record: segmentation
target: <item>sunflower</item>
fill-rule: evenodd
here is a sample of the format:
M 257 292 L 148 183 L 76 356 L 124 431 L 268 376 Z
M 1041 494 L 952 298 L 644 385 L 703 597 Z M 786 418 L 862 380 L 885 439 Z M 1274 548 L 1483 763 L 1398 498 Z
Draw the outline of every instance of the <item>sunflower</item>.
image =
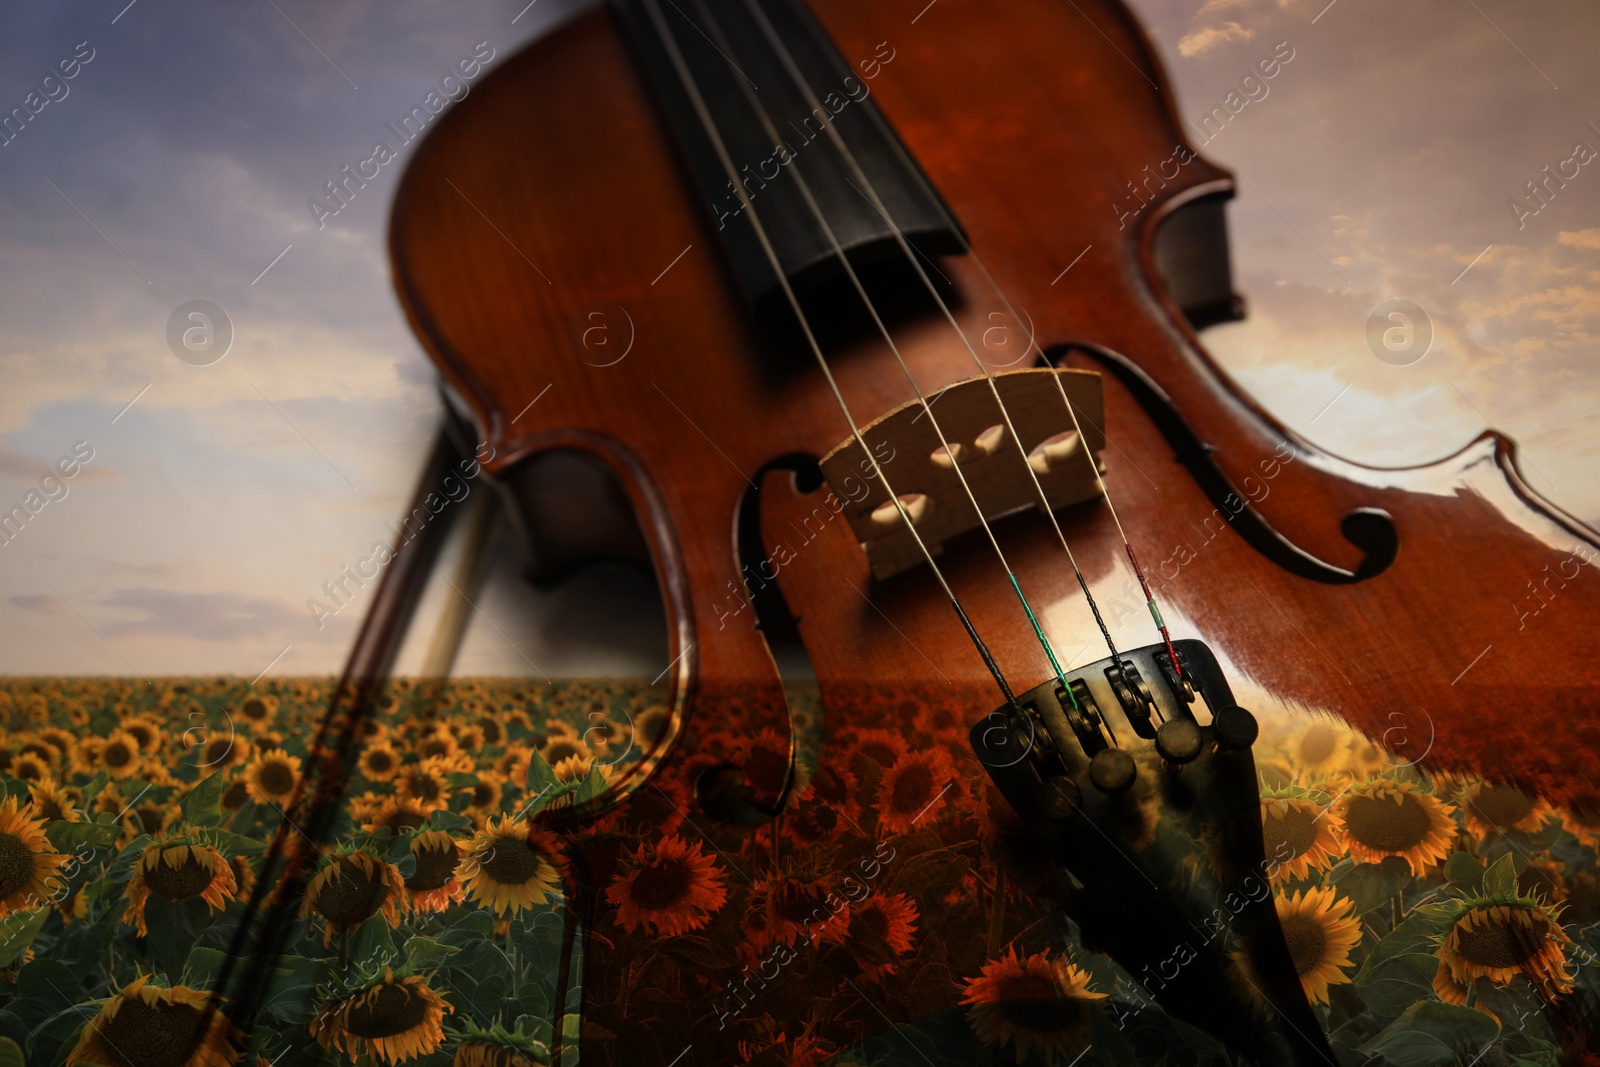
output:
M 1345 769 L 1353 735 L 1339 723 L 1315 716 L 1293 731 L 1283 744 L 1282 752 L 1301 778 L 1331 774 Z
M 151 799 L 130 807 L 124 813 L 121 821 L 124 831 L 119 843 L 125 845 L 142 835 L 154 836 L 175 826 L 182 822 L 182 813 L 179 807 Z
M 123 1067 L 227 1067 L 238 1062 L 242 1054 L 234 1044 L 244 1035 L 212 1002 L 212 993 L 179 985 L 167 988 L 150 985 L 150 976 L 142 976 L 123 988 L 122 992 L 108 999 L 94 1018 L 84 1028 L 63 1067 L 85 1064 L 119 1065 Z
M 1565 947 L 1572 942 L 1558 920 L 1557 910 L 1530 897 L 1513 897 L 1504 899 L 1480 899 L 1464 901 L 1457 906 L 1436 952 L 1440 963 L 1434 986 L 1443 999 L 1464 1004 L 1465 990 L 1482 977 L 1497 985 L 1508 985 L 1517 974 L 1525 975 L 1544 999 L 1550 1001 L 1573 991 L 1574 981 L 1565 956 Z M 1459 991 L 1460 1000 L 1450 995 Z
M 19 798 L 12 796 L 0 803 L 0 918 L 15 912 L 34 908 L 48 899 L 60 883 L 56 871 L 68 858 L 53 849 L 43 831 L 45 819 L 34 817 L 31 812 L 19 809 Z
M 279 704 L 276 697 L 264 695 L 247 697 L 239 706 L 239 716 L 253 733 L 261 733 L 270 729 L 276 716 Z
M 251 799 L 260 804 L 272 803 L 282 808 L 290 803 L 300 782 L 301 761 L 299 757 L 289 755 L 277 749 L 258 750 L 243 770 Z
M 505 742 L 507 735 L 505 726 L 500 717 L 491 712 L 485 711 L 477 715 L 471 725 L 476 727 L 479 732 L 479 738 L 482 745 L 493 746 L 501 744 Z
M 851 907 L 849 930 L 850 943 L 864 947 L 864 951 L 874 958 L 884 957 L 881 962 L 862 961 L 862 977 L 877 978 L 896 972 L 899 959 L 912 951 L 919 915 L 914 899 L 907 893 L 891 895 L 876 894 Z
M 872 765 L 885 769 L 892 766 L 910 750 L 903 735 L 880 729 L 858 730 L 853 745 L 847 750 L 844 765 L 859 772 L 869 770 Z
M 500 810 L 503 788 L 501 776 L 489 771 L 474 774 L 474 781 L 460 790 L 469 794 L 469 800 L 466 807 L 466 812 L 484 816 L 496 813 Z
M 642 751 L 647 753 L 664 741 L 669 733 L 672 722 L 672 714 L 668 708 L 658 704 L 646 708 L 633 719 L 633 734 Z
M 444 724 L 439 724 L 422 736 L 413 746 L 414 753 L 421 759 L 439 758 L 451 763 L 461 750 L 455 737 Z
M 727 900 L 722 874 L 713 857 L 702 854 L 700 842 L 687 843 L 675 835 L 668 835 L 653 844 L 643 843 L 637 849 L 623 852 L 613 882 L 605 891 L 607 899 L 618 908 L 613 920 L 630 933 L 642 927 L 650 934 L 671 936 L 704 927 Z
M 546 738 L 543 744 L 538 746 L 541 753 L 552 766 L 566 759 L 578 757 L 585 766 L 594 759 L 594 753 L 585 743 L 574 734 L 556 733 Z M 528 760 L 524 759 L 520 763 L 521 777 L 515 780 L 525 781 Z
M 382 914 L 393 929 L 399 926 L 402 911 L 410 904 L 398 868 L 362 851 L 356 850 L 337 855 L 313 878 L 307 887 L 300 913 L 303 918 L 315 914 L 325 920 L 324 945 L 330 945 L 336 930 L 353 931 L 375 915 Z
M 1335 803 L 1333 810 L 1338 822 L 1338 832 L 1357 862 L 1378 863 L 1390 855 L 1405 859 L 1414 875 L 1421 875 L 1432 865 L 1448 857 L 1457 828 L 1451 817 L 1455 809 L 1408 782 L 1378 778 L 1351 789 Z
M 451 768 L 436 756 L 402 768 L 394 780 L 396 795 L 403 799 L 415 800 L 428 811 L 439 810 L 448 806 L 450 793 L 448 779 Z
M 429 987 L 420 975 L 396 980 L 391 969 L 386 969 L 385 978 L 356 995 L 327 1004 L 315 1017 L 309 1027 L 320 1045 L 329 1052 L 341 1047 L 358 1063 L 366 1054 L 381 1062 L 395 1063 L 432 1053 L 444 1043 L 443 1017 L 454 1009 Z
M 906 833 L 943 799 L 956 783 L 956 772 L 949 757 L 943 749 L 930 748 L 904 754 L 884 773 L 877 798 L 879 826 L 891 833 Z
M 360 773 L 370 780 L 383 782 L 392 781 L 401 769 L 401 756 L 387 740 L 369 743 L 362 751 L 358 759 Z
M 52 765 L 34 753 L 28 752 L 15 755 L 6 771 L 10 777 L 27 782 L 38 782 L 52 777 Z
M 1531 796 L 1512 785 L 1479 781 L 1468 786 L 1461 792 L 1461 804 L 1469 833 L 1479 838 L 1515 831 L 1530 833 L 1537 831 L 1553 813 L 1551 807 L 1539 798 Z
M 530 822 L 503 816 L 491 820 L 473 839 L 464 862 L 468 875 L 466 886 L 472 900 L 492 908 L 497 916 L 543 904 L 551 895 L 559 892 L 566 866 L 559 838 L 537 828 Z
M 422 913 L 445 911 L 453 901 L 459 901 L 464 896 L 464 885 L 457 876 L 463 853 L 462 846 L 447 831 L 429 830 L 414 836 L 409 844 L 416 863 L 414 873 L 403 882 L 413 908 Z
M 224 735 L 204 736 L 188 747 L 193 753 L 193 762 L 202 777 L 208 776 L 216 771 L 240 765 L 249 758 L 250 750 L 249 742 L 243 738 L 234 736 L 231 731 Z
M 33 815 L 47 821 L 55 820 L 76 822 L 82 820 L 82 814 L 78 808 L 74 792 L 57 784 L 51 777 L 29 783 L 30 805 Z
M 124 720 L 123 729 L 133 736 L 138 743 L 140 752 L 147 757 L 158 753 L 165 741 L 166 735 L 158 720 L 146 715 L 140 715 Z
M 222 910 L 228 901 L 238 897 L 238 884 L 231 864 L 214 847 L 184 842 L 155 842 L 148 846 L 134 866 L 126 891 L 128 905 L 121 922 L 134 926 L 139 937 L 148 936 L 145 909 L 152 894 L 172 903 L 179 903 L 196 898 L 203 899 L 211 911 Z
M 97 754 L 97 769 L 105 771 L 114 779 L 125 779 L 133 776 L 139 771 L 141 763 L 139 743 L 133 735 L 124 729 L 117 729 L 107 736 Z
M 462 1030 L 451 1034 L 456 1043 L 452 1067 L 544 1067 L 550 1060 L 549 1049 L 544 1043 L 522 1034 L 508 1031 L 497 1023 L 486 1029 L 476 1026 L 469 1021 Z
M 360 813 L 354 813 L 366 832 L 376 833 L 387 828 L 393 837 L 424 826 L 432 810 L 417 800 L 405 797 L 391 796 L 387 797 L 371 797 Z
M 1306 995 L 1315 1004 L 1327 1004 L 1331 985 L 1347 984 L 1349 978 L 1344 971 L 1352 965 L 1350 952 L 1361 939 L 1362 928 L 1359 919 L 1354 916 L 1354 902 L 1338 896 L 1332 888 L 1317 886 L 1287 896 L 1276 896 L 1276 904 L 1280 925 L 1292 960 Z
M 1279 881 L 1303 878 L 1315 871 L 1325 871 L 1341 858 L 1342 850 L 1332 819 L 1325 818 L 1328 809 L 1310 799 L 1292 795 L 1274 796 L 1263 797 L 1261 808 L 1265 857 L 1274 864 L 1275 878 Z
M 1088 1041 L 1096 1002 L 1106 995 L 1088 990 L 1090 976 L 1071 961 L 1042 952 L 1020 959 L 1013 947 L 1002 957 L 986 964 L 979 976 L 966 982 L 962 1003 L 972 1005 L 966 1015 L 977 1036 L 987 1044 L 1003 1048 L 1014 1041 L 1016 1061 L 1021 1064 L 1035 1048 L 1045 1057 L 1080 1055 Z
M 804 941 L 843 943 L 847 940 L 851 905 L 834 892 L 832 881 L 820 876 L 814 868 L 806 867 L 774 871 L 761 877 L 755 884 L 747 905 L 752 922 L 759 925 L 751 934 L 758 948 L 780 942 L 791 945 Z

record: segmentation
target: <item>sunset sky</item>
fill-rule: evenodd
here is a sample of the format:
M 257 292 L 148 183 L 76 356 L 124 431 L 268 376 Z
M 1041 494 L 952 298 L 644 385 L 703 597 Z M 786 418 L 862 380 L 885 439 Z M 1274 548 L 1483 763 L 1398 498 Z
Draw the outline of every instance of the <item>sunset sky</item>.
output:
M 75 76 L 43 87 L 56 96 L 0 152 L 0 510 L 10 510 L 78 447 L 76 473 L 0 553 L 0 673 L 324 673 L 338 670 L 365 602 L 356 602 L 318 630 L 304 602 L 391 533 L 439 416 L 431 367 L 404 322 L 391 289 L 385 242 L 388 211 L 409 147 L 320 229 L 306 201 L 372 146 L 475 53 L 489 72 L 578 5 L 551 0 L 315 4 L 288 0 L 230 4 L 13 4 L 0 45 L 0 111 L 20 106 L 64 60 Z M 1600 152 L 1600 8 L 1575 1 L 1430 0 L 1400 5 L 1367 0 L 1139 0 L 1135 4 L 1167 66 L 1194 146 L 1241 177 L 1230 215 L 1236 286 L 1249 300 L 1249 319 L 1205 334 L 1219 361 L 1288 425 L 1344 457 L 1385 465 L 1422 462 L 1456 450 L 1489 424 L 1518 440 L 1531 484 L 1582 519 L 1599 520 L 1600 163 L 1574 151 L 1579 141 Z M 480 601 L 462 671 L 652 674 L 666 664 L 647 593 L 616 571 L 544 596 L 515 588 L 509 567 Z M 1435 332 L 1428 355 L 1406 367 L 1380 361 L 1367 346 L 1368 316 L 1391 299 L 1422 306 Z M 181 362 L 167 346 L 168 317 L 193 299 L 221 305 L 234 327 L 231 350 L 209 367 Z M 1213 140 L 1196 127 L 1280 41 L 1295 57 Z M 1548 167 L 1574 173 L 1535 215 L 1523 186 Z M 605 648 L 608 627 L 575 605 L 605 603 L 633 629 Z

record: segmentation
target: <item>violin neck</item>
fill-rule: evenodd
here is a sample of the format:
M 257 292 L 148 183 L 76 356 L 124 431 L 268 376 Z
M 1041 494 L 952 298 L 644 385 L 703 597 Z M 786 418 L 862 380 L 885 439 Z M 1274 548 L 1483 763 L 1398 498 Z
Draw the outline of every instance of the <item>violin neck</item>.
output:
M 727 254 L 745 298 L 758 311 L 783 298 L 772 260 L 797 292 L 815 290 L 840 276 L 835 240 L 857 267 L 902 258 L 895 229 L 926 255 L 959 253 L 965 246 L 965 237 L 923 173 L 876 109 L 871 88 L 895 52 L 886 41 L 873 56 L 842 57 L 806 9 L 795 0 L 614 0 L 614 5 L 687 166 L 696 195 Z M 773 253 L 765 249 L 750 216 L 755 215 Z M 803 171 L 804 187 L 794 179 L 796 167 Z M 867 196 L 875 193 L 888 217 Z

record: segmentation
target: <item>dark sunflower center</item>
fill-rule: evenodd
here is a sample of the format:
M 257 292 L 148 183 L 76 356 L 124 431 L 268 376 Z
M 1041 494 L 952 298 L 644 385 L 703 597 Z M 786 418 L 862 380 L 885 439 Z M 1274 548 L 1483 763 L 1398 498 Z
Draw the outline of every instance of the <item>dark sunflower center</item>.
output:
M 482 731 L 485 743 L 491 745 L 498 744 L 503 738 L 503 733 L 498 722 L 491 718 L 486 717 L 478 720 L 477 724 Z
M 381 749 L 368 751 L 366 758 L 367 770 L 379 773 L 388 772 L 394 765 L 394 760 L 390 753 Z
M 486 806 L 494 799 L 494 789 L 492 784 L 481 779 L 472 785 L 472 802 L 473 806 L 481 807 Z
M 259 699 L 252 698 L 244 702 L 241 706 L 241 712 L 247 719 L 258 721 L 267 717 L 267 705 Z
M 66 818 L 66 812 L 58 801 L 48 796 L 34 801 L 34 805 L 41 816 L 48 820 L 61 820 Z
M 118 769 L 129 764 L 134 757 L 131 749 L 124 742 L 115 741 L 108 744 L 103 751 L 103 761 L 109 768 Z
M 259 771 L 258 782 L 261 789 L 269 795 L 278 796 L 289 793 L 294 788 L 294 776 L 292 770 L 286 763 L 274 761 L 265 763 Z
M 153 1007 L 137 997 L 123 999 L 114 1018 L 96 1020 L 93 1025 L 97 1027 L 106 1051 L 119 1067 L 179 1067 L 189 1062 L 201 1043 L 202 1010 L 186 1004 L 163 1004 Z
M 921 764 L 914 764 L 896 777 L 891 794 L 891 810 L 903 813 L 920 811 L 931 799 L 934 781 L 931 769 Z
M 1281 921 L 1283 933 L 1298 975 L 1304 976 L 1316 969 L 1326 953 L 1328 945 L 1326 931 L 1315 919 L 1305 916 L 1290 916 Z
M 667 909 L 680 903 L 686 895 L 692 881 L 692 872 L 686 863 L 678 859 L 666 859 L 641 869 L 632 885 L 631 894 L 633 901 L 642 908 L 657 910 Z
M 547 762 L 553 765 L 564 759 L 581 754 L 575 742 L 566 738 L 559 738 L 549 742 L 543 753 Z
M 403 985 L 386 985 L 351 1008 L 346 1019 L 346 1030 L 352 1035 L 366 1039 L 382 1039 L 402 1034 L 423 1023 L 427 1017 L 429 1006 L 426 1000 Z
M 774 909 L 781 918 L 790 923 L 800 923 L 810 918 L 821 907 L 826 915 L 829 910 L 823 906 L 827 893 L 820 887 L 813 885 L 791 885 L 777 895 L 774 904 Z
M 0 833 L 0 900 L 7 898 L 29 885 L 34 875 L 34 853 L 20 837 L 9 833 Z
M 36 781 L 45 776 L 48 770 L 42 762 L 37 759 L 24 761 L 20 760 L 13 764 L 11 771 L 12 776 L 20 779 Z
M 128 726 L 128 731 L 140 745 L 142 747 L 148 747 L 153 740 L 154 736 L 150 730 L 141 726 Z
M 426 848 L 416 852 L 416 866 L 414 874 L 404 882 L 407 888 L 416 891 L 425 891 L 441 888 L 449 882 L 460 862 L 458 850 L 453 846 L 445 848 Z
M 392 834 L 397 835 L 421 827 L 426 821 L 424 816 L 416 812 L 405 809 L 401 809 L 392 814 L 382 825 L 388 828 Z
M 167 864 L 164 859 L 159 860 L 155 866 L 145 872 L 145 883 L 152 890 L 170 901 L 183 901 L 199 894 L 209 886 L 214 876 L 213 872 L 201 862 L 197 861 L 191 853 L 180 866 L 174 867 Z
M 451 752 L 451 745 L 442 738 L 434 737 L 424 742 L 419 749 L 419 753 L 423 758 L 447 755 Z
M 857 909 L 854 916 L 859 919 L 865 928 L 878 938 L 886 940 L 890 929 L 888 917 L 881 907 L 870 907 L 863 909 Z
M 1301 808 L 1290 806 L 1280 812 L 1274 807 L 1268 807 L 1267 817 L 1264 821 L 1264 841 L 1266 854 L 1270 856 L 1280 856 L 1285 845 L 1289 848 L 1292 859 L 1303 855 L 1313 846 L 1317 837 L 1317 816 Z
M 833 808 L 821 805 L 817 805 L 803 810 L 797 814 L 797 829 L 802 836 L 811 839 L 819 839 L 832 832 L 838 826 L 839 816 Z
M 213 766 L 227 759 L 232 750 L 233 742 L 232 738 L 220 738 L 210 741 L 203 751 L 203 759 L 206 766 Z
M 1413 797 L 1405 794 L 1397 805 L 1391 797 L 1353 797 L 1346 808 L 1345 825 L 1352 837 L 1363 846 L 1379 851 L 1396 853 L 1412 849 L 1423 842 L 1432 826 L 1427 810 Z
M 1549 922 L 1519 909 L 1511 912 L 1509 920 L 1496 920 L 1470 929 L 1459 925 L 1456 930 L 1457 950 L 1461 957 L 1474 964 L 1484 967 L 1516 968 L 1538 955 L 1544 946 L 1549 932 Z
M 248 797 L 248 790 L 247 783 L 241 779 L 232 783 L 225 792 L 221 800 L 221 805 L 224 809 L 231 810 L 240 807 Z
M 441 783 L 430 774 L 416 774 L 410 780 L 410 789 L 413 795 L 422 800 L 432 802 L 439 797 L 441 790 Z
M 390 892 L 381 868 L 375 868 L 369 873 L 356 864 L 342 858 L 335 861 L 335 868 L 318 893 L 315 905 L 316 911 L 329 921 L 342 926 L 358 926 L 377 913 L 386 901 Z
M 491 850 L 481 864 L 481 868 L 496 882 L 503 885 L 522 885 L 533 879 L 541 870 L 542 855 L 525 841 L 517 838 L 502 837 L 494 840 Z
M 1325 726 L 1317 725 L 1308 729 L 1301 739 L 1300 748 L 1302 757 L 1308 762 L 1317 764 L 1334 754 L 1339 735 L 1333 730 Z
M 1089 1008 L 1086 1002 L 1063 996 L 1055 981 L 1042 976 L 1020 975 L 1003 979 L 998 985 L 997 998 L 1001 1012 L 1014 1027 L 1035 1033 L 1061 1033 L 1076 1029 L 1087 1021 Z
M 1536 801 L 1514 787 L 1507 785 L 1490 785 L 1480 789 L 1470 802 L 1470 807 L 1479 818 L 1497 828 L 1508 827 L 1520 822 L 1530 814 L 1535 805 Z
M 143 805 L 134 812 L 144 833 L 153 834 L 160 830 L 165 814 L 161 808 L 151 805 Z

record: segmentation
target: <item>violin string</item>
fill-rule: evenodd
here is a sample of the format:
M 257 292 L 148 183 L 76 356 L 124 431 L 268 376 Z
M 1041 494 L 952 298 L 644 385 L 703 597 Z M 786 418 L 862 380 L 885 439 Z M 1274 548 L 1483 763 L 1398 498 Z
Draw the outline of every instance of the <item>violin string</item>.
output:
M 877 458 L 867 446 L 859 428 L 761 223 L 748 194 L 739 181 L 737 171 L 696 83 L 656 0 L 642 0 L 679 79 L 744 209 L 748 211 L 753 231 L 801 328 L 807 343 L 850 429 L 851 436 L 868 461 L 957 615 L 963 627 L 995 681 L 1007 704 L 1015 704 L 1015 697 L 1004 675 L 912 521 L 904 503 L 894 491 Z
M 912 388 L 942 447 L 952 462 L 952 468 L 1033 630 L 1035 635 L 1062 687 L 1077 705 L 1062 666 L 1040 622 L 985 515 L 953 449 L 921 388 L 812 193 L 797 162 L 791 162 L 791 167 L 796 186 L 827 239 L 833 254 L 840 264 Z M 770 114 L 748 85 L 740 82 L 740 88 L 746 100 L 755 111 L 768 136 L 779 140 L 779 135 Z M 703 0 L 691 0 L 720 49 L 732 50 L 720 24 Z
M 1110 492 L 1090 451 L 1075 407 L 1066 391 L 1060 374 L 1052 374 L 1059 393 L 1112 518 L 1146 601 L 1146 605 L 1179 678 L 1184 673 L 1168 628 L 1118 514 Z M 1022 448 L 996 387 L 989 366 L 980 358 L 923 269 L 907 239 L 891 217 L 832 122 L 822 124 L 865 188 L 863 194 L 889 225 L 903 251 L 988 381 L 1014 440 Z M 1012 322 L 1019 325 L 1022 321 L 1013 304 L 978 256 L 936 191 L 931 188 L 905 147 L 877 109 L 867 109 L 869 116 L 919 183 L 962 249 L 1000 300 Z M 821 106 L 791 56 L 754 0 L 744 0 L 794 81 L 813 107 Z M 1060 539 L 1104 639 L 1120 669 L 1121 663 L 1105 622 L 1077 564 L 1058 520 L 1045 500 L 1044 509 Z M 1041 360 L 1050 363 L 1032 331 L 1028 334 L 1029 351 L 1037 351 Z M 823 50 L 831 49 L 832 43 L 820 37 L 818 30 L 808 24 L 808 31 Z M 1030 463 L 1029 471 L 1042 498 L 1044 493 Z
M 1027 473 L 1043 512 L 1049 520 L 1066 555 L 1074 575 L 1114 663 L 1121 665 L 1121 659 L 1108 627 L 1095 600 L 1062 527 L 1053 510 L 1038 474 L 1029 459 L 1027 451 L 1015 426 L 1010 413 L 999 391 L 997 382 L 984 360 L 977 354 L 973 345 L 918 260 L 908 241 L 887 211 L 871 182 L 833 124 L 824 123 L 831 141 L 839 151 L 856 178 L 861 182 L 863 194 L 889 225 L 902 252 L 914 268 L 947 321 L 954 330 L 971 357 L 983 374 L 1012 442 L 1016 445 L 1017 453 Z M 792 55 L 755 0 L 743 0 L 746 9 L 759 26 L 762 32 L 784 66 L 792 82 L 804 95 L 809 106 L 818 109 L 822 106 L 794 60 Z M 856 277 L 826 222 L 821 216 L 800 174 L 799 162 L 790 162 L 796 181 L 833 244 L 835 252 L 854 282 Z M 1097 466 L 1080 429 L 1074 421 L 1079 441 L 1083 443 L 1084 454 L 1092 468 Z M 1070 694 L 1071 690 L 1047 645 L 1046 649 L 1065 689 Z M 895 353 L 909 380 L 912 375 L 896 348 Z M 764 110 L 755 104 L 761 111 L 770 136 L 777 136 L 776 132 L 767 121 Z M 1060 387 L 1060 373 L 1052 371 L 1051 375 Z M 992 542 L 995 538 L 985 521 L 984 527 Z M 923 397 L 919 388 L 918 397 Z M 751 95 L 746 89 L 747 99 Z M 863 290 L 862 298 L 867 299 Z M 858 292 L 861 285 L 857 282 Z

